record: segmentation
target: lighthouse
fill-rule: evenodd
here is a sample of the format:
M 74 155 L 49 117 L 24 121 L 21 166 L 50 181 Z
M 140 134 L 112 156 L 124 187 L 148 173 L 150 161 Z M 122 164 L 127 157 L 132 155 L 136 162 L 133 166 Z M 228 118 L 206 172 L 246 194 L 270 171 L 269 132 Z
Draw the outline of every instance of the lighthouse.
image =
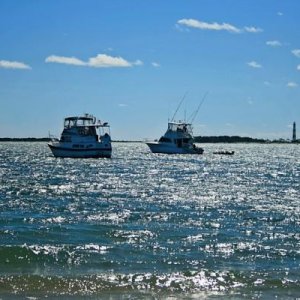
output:
M 293 122 L 293 131 L 292 142 L 296 142 L 296 124 L 297 123 Z

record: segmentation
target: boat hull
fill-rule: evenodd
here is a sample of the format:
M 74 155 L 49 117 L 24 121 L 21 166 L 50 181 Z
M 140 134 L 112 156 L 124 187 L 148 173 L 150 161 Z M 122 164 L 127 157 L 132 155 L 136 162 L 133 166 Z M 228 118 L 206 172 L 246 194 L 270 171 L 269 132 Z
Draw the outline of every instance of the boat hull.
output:
M 157 143 L 153 142 L 151 143 L 147 143 L 147 144 L 150 149 L 152 153 L 174 154 L 203 154 L 203 152 L 204 152 L 202 148 L 194 147 L 196 148 L 184 148 L 176 147 L 172 145 L 161 143 Z
M 55 157 L 68 158 L 111 158 L 112 149 L 110 148 L 99 148 L 77 149 L 59 146 L 58 145 L 48 144 L 48 145 L 52 152 Z

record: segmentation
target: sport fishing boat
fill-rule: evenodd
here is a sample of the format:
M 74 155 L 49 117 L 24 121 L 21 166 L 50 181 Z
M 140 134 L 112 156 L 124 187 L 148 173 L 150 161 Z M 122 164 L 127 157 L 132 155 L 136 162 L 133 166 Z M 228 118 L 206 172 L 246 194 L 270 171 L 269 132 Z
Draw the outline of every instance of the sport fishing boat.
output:
M 198 113 L 200 108 L 204 101 L 207 95 L 207 92 L 202 99 L 196 111 L 190 116 L 191 122 L 181 121 L 178 122 L 174 121 L 176 115 L 186 96 L 186 93 L 180 102 L 172 118 L 168 123 L 168 127 L 165 133 L 158 141 L 146 143 L 149 147 L 152 152 L 153 153 L 178 154 L 203 154 L 204 151 L 203 148 L 197 147 L 194 142 L 194 139 L 192 129 L 192 124 Z
M 146 142 L 152 152 L 155 153 L 178 154 L 203 154 L 204 151 L 203 148 L 197 147 L 194 142 L 194 138 L 192 132 L 192 126 L 190 123 L 182 122 L 176 122 L 172 121 L 168 123 L 168 128 L 165 134 L 156 142 Z
M 97 158 L 101 157 L 110 158 L 112 152 L 110 132 L 110 128 L 107 122 L 103 123 L 92 115 L 86 114 L 83 116 L 68 117 L 64 119 L 64 128 L 59 140 L 53 140 L 48 145 L 55 157 L 89 158 Z

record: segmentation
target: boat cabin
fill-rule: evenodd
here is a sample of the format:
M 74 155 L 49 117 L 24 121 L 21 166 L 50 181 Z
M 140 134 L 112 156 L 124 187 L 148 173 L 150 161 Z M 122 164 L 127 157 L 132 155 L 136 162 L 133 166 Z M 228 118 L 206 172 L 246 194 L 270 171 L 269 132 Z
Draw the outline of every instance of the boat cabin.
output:
M 64 128 L 60 140 L 62 142 L 73 142 L 79 138 L 82 142 L 88 142 L 92 139 L 98 141 L 99 137 L 97 130 L 98 128 L 99 130 L 100 137 L 110 135 L 108 122 L 102 124 L 99 119 L 99 122 L 94 116 L 87 114 L 83 115 L 85 116 L 80 116 L 68 117 L 64 119 Z
M 191 124 L 187 123 L 179 122 L 169 122 L 168 125 L 168 129 L 164 136 L 163 136 L 159 139 L 159 143 L 166 143 L 175 144 L 178 148 L 187 147 L 193 144 L 192 129 L 192 128 Z

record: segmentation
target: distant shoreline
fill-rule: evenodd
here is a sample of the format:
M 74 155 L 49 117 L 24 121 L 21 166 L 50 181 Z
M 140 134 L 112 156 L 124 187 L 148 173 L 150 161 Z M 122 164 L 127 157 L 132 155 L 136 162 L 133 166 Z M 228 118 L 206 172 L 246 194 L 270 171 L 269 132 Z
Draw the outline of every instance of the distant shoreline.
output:
M 6 137 L 4 138 L 0 138 L 0 142 L 50 142 L 53 140 L 50 138 L 10 138 Z M 114 140 L 111 142 L 120 143 L 142 143 L 145 141 L 131 140 Z
M 289 140 L 281 139 L 276 140 L 260 139 L 248 137 L 232 136 L 195 136 L 195 143 L 246 143 L 271 144 L 275 143 L 280 144 L 300 144 L 300 140 L 299 139 L 294 142 Z M 50 142 L 52 138 L 34 138 L 30 137 L 24 138 L 10 138 L 6 137 L 4 138 L 0 138 L 0 142 Z M 143 143 L 146 141 L 132 140 L 114 140 L 111 142 L 120 143 Z
M 10 138 L 6 137 L 4 138 L 0 138 L 0 142 L 49 142 L 52 140 L 49 138 Z
M 281 144 L 285 144 L 300 143 L 300 140 L 296 140 L 295 142 L 290 141 L 292 140 L 280 139 L 273 140 L 265 139 L 261 139 L 248 137 L 234 136 L 196 136 L 195 138 L 195 142 L 198 143 L 249 143 L 268 144 L 277 143 Z

